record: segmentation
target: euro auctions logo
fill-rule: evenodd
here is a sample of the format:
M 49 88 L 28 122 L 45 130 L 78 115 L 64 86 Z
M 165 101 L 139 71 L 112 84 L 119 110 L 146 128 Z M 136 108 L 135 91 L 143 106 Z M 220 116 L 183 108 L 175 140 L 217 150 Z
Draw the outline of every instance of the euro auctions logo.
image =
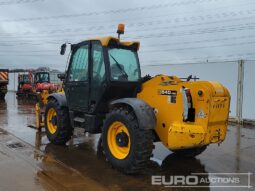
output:
M 156 186 L 173 187 L 220 187 L 225 188 L 229 187 L 234 188 L 234 187 L 239 188 L 252 188 L 251 183 L 250 184 L 251 180 L 252 173 L 190 173 L 192 174 L 186 176 L 182 175 L 171 175 L 167 176 L 155 175 L 151 177 L 151 184 Z
M 169 186 L 176 185 L 174 186 L 181 185 L 187 185 L 192 186 L 197 185 L 199 184 L 199 180 L 198 176 L 191 176 L 193 175 L 187 176 L 182 176 L 178 175 L 180 176 L 168 176 L 170 177 L 162 176 L 152 176 L 152 185 L 160 185 Z

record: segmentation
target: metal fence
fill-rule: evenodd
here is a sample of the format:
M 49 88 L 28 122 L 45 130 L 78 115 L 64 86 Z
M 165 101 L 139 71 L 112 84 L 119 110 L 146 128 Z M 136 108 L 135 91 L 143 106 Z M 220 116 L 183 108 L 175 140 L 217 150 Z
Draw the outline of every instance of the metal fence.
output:
M 144 75 L 148 74 L 153 75 L 159 74 L 174 75 L 181 77 L 186 77 L 192 74 L 192 75 L 197 77 L 201 80 L 218 81 L 228 88 L 230 92 L 231 96 L 230 115 L 232 120 L 240 123 L 244 122 L 254 123 L 255 119 L 255 100 L 254 102 L 255 94 L 255 61 L 249 61 L 240 60 L 236 61 L 210 62 L 189 63 L 177 64 L 164 64 L 146 65 L 142 65 L 142 74 Z

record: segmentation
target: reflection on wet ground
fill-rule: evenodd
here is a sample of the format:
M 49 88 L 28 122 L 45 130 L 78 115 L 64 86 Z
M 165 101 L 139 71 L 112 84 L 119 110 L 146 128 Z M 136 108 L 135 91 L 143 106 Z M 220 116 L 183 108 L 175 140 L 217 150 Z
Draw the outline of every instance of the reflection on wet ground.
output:
M 164 175 L 168 177 L 172 175 L 189 175 L 193 173 L 242 172 L 255 172 L 255 129 L 249 128 L 240 128 L 237 126 L 229 126 L 227 138 L 224 143 L 220 145 L 210 145 L 206 151 L 196 158 L 192 159 L 180 158 L 175 155 L 163 147 L 160 143 L 156 143 L 156 148 L 154 151 L 154 155 L 147 169 L 139 175 L 132 176 L 128 176 L 118 172 L 111 167 L 104 157 L 100 142 L 100 135 L 94 135 L 84 134 L 81 129 L 77 129 L 73 138 L 66 146 L 57 146 L 49 143 L 43 131 L 38 131 L 27 126 L 35 121 L 33 102 L 21 100 L 17 101 L 14 93 L 8 93 L 6 102 L 0 102 L 0 128 L 3 129 L 0 133 L 0 168 L 2 173 L 6 169 L 7 173 L 0 175 L 0 190 L 11 190 L 19 188 L 19 190 L 125 190 L 179 190 L 176 188 L 168 188 L 161 186 L 151 185 L 151 175 Z M 219 190 L 219 188 L 202 188 L 202 190 Z M 182 190 L 197 190 L 197 188 L 182 188 Z M 253 186 L 255 181 L 254 176 L 250 179 Z M 7 181 L 8 178 L 15 181 Z M 202 176 L 208 177 L 207 174 Z M 13 176 L 16 172 L 17 176 Z

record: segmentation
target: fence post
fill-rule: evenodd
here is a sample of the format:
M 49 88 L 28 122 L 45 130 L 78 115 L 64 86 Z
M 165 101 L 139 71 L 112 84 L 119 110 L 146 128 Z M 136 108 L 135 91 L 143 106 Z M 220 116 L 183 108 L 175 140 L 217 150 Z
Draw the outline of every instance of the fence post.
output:
M 14 73 L 13 77 L 14 75 L 14 92 L 15 90 L 15 85 L 16 87 L 15 79 L 16 81 L 15 77 L 16 79 L 15 75 L 16 73 L 14 71 L 13 75 Z
M 236 113 L 237 121 L 238 123 L 242 123 L 243 121 L 242 115 L 243 101 L 243 92 L 244 76 L 244 60 L 239 60 L 238 63 L 238 74 L 237 91 L 237 100 Z

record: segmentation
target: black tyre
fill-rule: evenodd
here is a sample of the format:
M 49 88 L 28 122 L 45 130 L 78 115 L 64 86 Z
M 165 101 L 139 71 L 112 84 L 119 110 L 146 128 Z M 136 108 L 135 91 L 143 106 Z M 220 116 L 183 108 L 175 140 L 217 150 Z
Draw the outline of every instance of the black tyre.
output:
M 44 116 L 46 134 L 50 142 L 51 142 L 58 145 L 64 145 L 67 141 L 71 139 L 71 137 L 73 134 L 73 128 L 71 127 L 68 108 L 64 107 L 60 107 L 59 102 L 58 104 L 57 100 L 51 99 L 46 106 L 45 113 L 45 118 Z
M 185 157 L 194 157 L 200 154 L 206 150 L 207 146 L 204 146 L 196 148 L 183 149 L 177 150 L 173 150 L 173 152 L 180 156 Z
M 4 100 L 5 98 L 5 94 L 1 93 L 0 94 L 0 100 Z
M 145 168 L 150 160 L 150 156 L 152 155 L 153 145 L 153 141 L 152 130 L 148 130 L 140 129 L 135 115 L 133 111 L 128 108 L 114 108 L 106 117 L 103 127 L 102 136 L 102 143 L 106 158 L 112 165 L 115 168 L 127 174 L 132 174 L 140 172 L 141 170 Z

